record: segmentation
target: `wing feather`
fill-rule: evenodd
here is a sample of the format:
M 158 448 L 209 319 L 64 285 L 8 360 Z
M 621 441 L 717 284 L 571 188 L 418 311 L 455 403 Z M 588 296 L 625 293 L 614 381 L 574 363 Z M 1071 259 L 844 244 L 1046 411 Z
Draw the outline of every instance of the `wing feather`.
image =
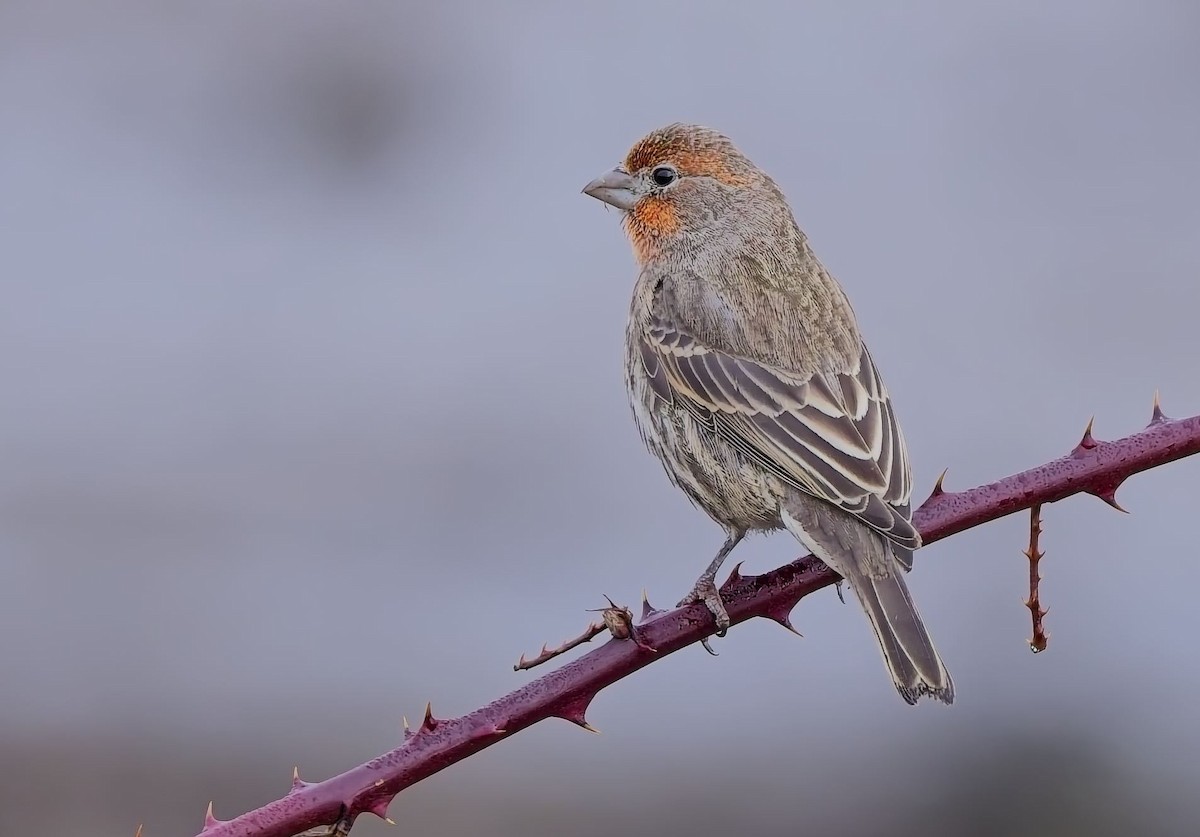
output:
M 666 403 L 681 404 L 728 443 L 790 485 L 840 507 L 906 549 L 915 549 L 921 542 L 908 514 L 911 482 L 906 449 L 885 388 L 865 345 L 854 369 L 841 374 L 816 374 L 803 381 L 781 368 L 705 346 L 692 335 L 659 319 L 648 329 L 639 346 L 652 391 Z

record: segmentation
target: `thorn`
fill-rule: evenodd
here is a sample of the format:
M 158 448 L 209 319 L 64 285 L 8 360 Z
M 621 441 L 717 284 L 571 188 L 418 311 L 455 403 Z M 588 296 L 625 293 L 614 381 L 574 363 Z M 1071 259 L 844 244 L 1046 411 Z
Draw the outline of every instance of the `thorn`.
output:
M 946 493 L 944 489 L 944 480 L 948 472 L 948 466 L 941 473 L 937 479 L 930 497 L 935 497 L 940 496 Z
M 307 786 L 310 783 L 308 783 L 300 779 L 298 770 L 298 766 L 294 766 L 293 770 L 292 785 L 292 790 L 295 791 Z
M 385 780 L 381 779 L 377 779 L 374 784 L 375 788 L 383 785 Z
M 388 817 L 387 812 L 390 803 L 393 797 L 383 797 L 366 807 L 365 810 L 394 825 Z
M 934 501 L 938 498 L 947 493 L 944 488 L 944 480 L 949 468 L 945 468 L 937 479 L 931 493 L 921 506 L 923 507 Z
M 790 616 L 791 608 L 779 608 L 765 613 L 764 616 L 785 628 L 797 636 L 803 637 L 790 621 Z
M 483 725 L 475 728 L 470 735 L 471 739 L 475 740 L 507 734 L 507 731 L 493 724 L 491 725 Z
M 143 829 L 142 824 L 139 824 L 135 832 L 134 837 L 141 837 Z
M 570 722 L 590 732 L 599 733 L 599 731 L 590 725 L 585 718 L 586 711 L 595 694 L 576 698 L 564 705 L 555 715 L 560 718 Z
M 402 714 L 402 721 L 403 735 L 406 740 L 412 736 L 413 734 L 406 716 Z M 522 661 L 524 659 L 522 656 Z
M 384 817 L 384 821 L 389 825 L 392 826 L 396 826 L 396 822 L 390 818 L 388 817 Z
M 205 816 L 204 826 L 203 830 L 206 831 L 220 825 L 223 821 L 216 819 L 213 813 L 213 802 L 210 801 L 207 808 Z
M 1082 437 L 1080 441 L 1072 452 L 1073 455 L 1078 455 L 1084 452 L 1094 449 L 1099 443 L 1093 436 L 1094 414 L 1089 420 Z
M 742 580 L 743 577 L 740 572 L 743 562 L 739 561 L 733 568 L 725 583 L 722 585 L 722 589 L 731 587 Z
M 432 714 L 431 702 L 427 702 L 427 706 L 425 711 L 425 715 L 419 732 L 430 732 L 436 729 L 441 722 L 440 720 L 435 718 Z
M 768 613 L 766 618 L 785 628 L 803 639 L 804 634 L 796 630 L 796 626 L 792 625 L 792 614 L 786 610 L 780 610 L 780 612 Z
M 1091 492 L 1094 496 L 1100 499 L 1116 510 L 1123 513 L 1130 514 L 1127 510 L 1120 505 L 1116 499 L 1116 491 L 1118 486 L 1113 486 L 1099 491 Z
M 1150 426 L 1162 423 L 1171 420 L 1166 417 L 1161 408 L 1159 390 L 1155 389 L 1153 401 L 1152 418 L 1150 422 Z
M 642 602 L 641 621 L 644 622 L 662 612 L 652 606 L 648 599 L 646 590 L 643 587 L 642 596 Z

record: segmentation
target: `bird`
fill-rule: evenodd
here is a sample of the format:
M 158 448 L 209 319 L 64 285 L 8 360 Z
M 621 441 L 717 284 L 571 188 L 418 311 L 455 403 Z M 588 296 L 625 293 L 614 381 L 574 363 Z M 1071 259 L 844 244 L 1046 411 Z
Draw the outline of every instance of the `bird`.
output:
M 726 531 L 725 542 L 679 606 L 702 602 L 712 614 L 720 637 L 731 623 L 714 579 L 725 559 L 749 533 L 785 530 L 850 584 L 871 625 L 897 692 L 910 705 L 925 697 L 952 704 L 955 686 L 914 604 L 904 578 L 922 541 L 911 519 L 912 474 L 907 448 L 886 387 L 865 343 L 846 293 L 814 253 L 780 187 L 726 136 L 705 126 L 678 122 L 653 130 L 634 143 L 621 164 L 586 184 L 583 193 L 619 210 L 638 267 L 625 336 L 624 379 L 635 422 L 646 447 L 662 464 L 671 482 Z

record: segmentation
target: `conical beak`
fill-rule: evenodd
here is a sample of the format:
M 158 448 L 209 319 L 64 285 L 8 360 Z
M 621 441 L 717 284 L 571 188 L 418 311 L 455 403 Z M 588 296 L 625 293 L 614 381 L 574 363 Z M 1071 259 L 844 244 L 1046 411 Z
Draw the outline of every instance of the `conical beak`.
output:
M 624 211 L 629 211 L 635 206 L 638 198 L 634 190 L 636 182 L 632 176 L 618 169 L 610 171 L 592 181 L 583 188 L 583 193 Z

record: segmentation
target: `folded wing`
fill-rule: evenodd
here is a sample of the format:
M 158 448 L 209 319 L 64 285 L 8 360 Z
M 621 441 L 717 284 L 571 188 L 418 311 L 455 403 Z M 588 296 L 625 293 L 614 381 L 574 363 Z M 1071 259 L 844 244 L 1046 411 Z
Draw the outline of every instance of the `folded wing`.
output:
M 803 378 L 771 365 L 706 346 L 680 327 L 655 318 L 640 344 L 642 361 L 656 397 L 683 406 L 718 435 L 786 483 L 854 515 L 903 549 L 896 554 L 907 565 L 912 557 L 902 553 L 920 546 L 919 536 L 909 519 L 911 476 L 904 439 L 896 423 L 888 395 L 865 344 L 855 368 L 843 374 L 817 374 Z

